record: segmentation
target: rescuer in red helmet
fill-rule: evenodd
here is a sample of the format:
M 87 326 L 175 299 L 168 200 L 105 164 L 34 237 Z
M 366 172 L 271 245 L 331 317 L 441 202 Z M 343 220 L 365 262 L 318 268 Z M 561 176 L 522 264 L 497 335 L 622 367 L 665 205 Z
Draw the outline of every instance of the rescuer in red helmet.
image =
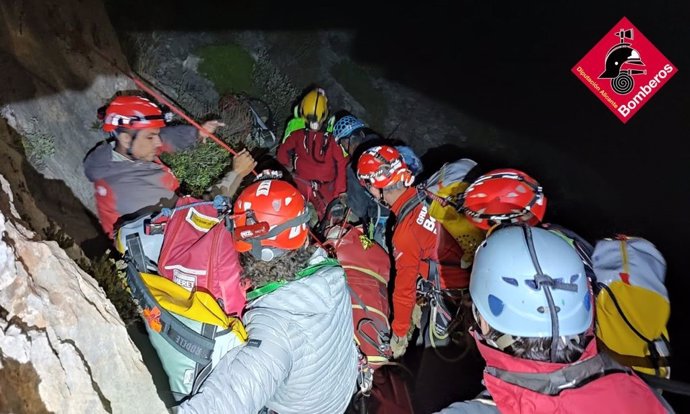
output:
M 406 350 L 412 329 L 413 311 L 417 302 L 417 298 L 431 291 L 439 292 L 447 289 L 466 289 L 469 284 L 469 271 L 462 267 L 463 250 L 449 232 L 429 214 L 428 209 L 413 184 L 414 176 L 397 149 L 389 146 L 377 146 L 367 150 L 360 156 L 357 166 L 357 174 L 360 181 L 379 202 L 390 209 L 396 219 L 392 240 L 396 271 L 393 299 L 394 318 L 391 325 L 393 335 L 390 342 L 394 357 L 400 357 Z M 428 330 L 442 337 L 447 334 L 447 319 L 433 318 Z M 441 300 L 436 300 L 430 315 L 447 312 L 441 308 Z
M 110 134 L 110 139 L 97 145 L 84 158 L 84 170 L 89 180 L 94 183 L 96 205 L 102 228 L 111 238 L 117 222 L 165 207 L 171 207 L 175 204 L 179 182 L 172 172 L 157 156 L 163 152 L 172 152 L 192 146 L 200 138 L 206 138 L 192 126 L 185 125 L 166 127 L 166 114 L 153 102 L 141 96 L 118 96 L 98 112 L 103 121 L 103 130 Z M 248 152 L 243 151 L 234 158 L 232 171 L 221 180 L 221 193 L 233 194 L 242 178 L 250 172 L 256 164 Z M 224 124 L 216 120 L 206 122 L 202 126 L 211 133 Z

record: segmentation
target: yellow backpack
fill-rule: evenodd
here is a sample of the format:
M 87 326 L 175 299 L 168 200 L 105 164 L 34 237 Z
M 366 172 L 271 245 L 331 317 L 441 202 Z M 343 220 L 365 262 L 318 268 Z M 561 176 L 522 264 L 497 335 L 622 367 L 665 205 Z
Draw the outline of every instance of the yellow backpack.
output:
M 666 269 L 666 262 L 661 254 L 652 243 L 642 238 L 619 236 L 613 239 L 604 239 L 597 242 L 592 257 L 592 263 L 596 280 L 594 287 L 597 292 L 596 301 L 596 334 L 600 345 L 608 351 L 618 362 L 631 367 L 638 371 L 666 378 L 670 377 L 670 368 L 667 360 L 670 354 L 667 326 L 670 314 L 670 303 L 664 282 Z
M 463 266 L 468 267 L 473 261 L 474 253 L 479 245 L 485 238 L 485 232 L 472 224 L 460 210 L 461 197 L 473 179 L 468 176 L 475 175 L 476 162 L 464 158 L 454 162 L 446 163 L 434 174 L 418 187 L 425 191 L 429 201 L 428 208 L 429 215 L 439 221 L 448 232 L 452 235 L 462 248 L 464 252 L 463 261 Z

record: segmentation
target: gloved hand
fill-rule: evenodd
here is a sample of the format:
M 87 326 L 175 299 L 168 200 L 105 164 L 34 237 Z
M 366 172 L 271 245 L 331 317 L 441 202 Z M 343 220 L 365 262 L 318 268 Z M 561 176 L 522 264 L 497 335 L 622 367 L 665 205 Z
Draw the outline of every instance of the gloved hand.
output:
M 391 350 L 393 354 L 393 358 L 396 359 L 404 354 L 408 345 L 408 341 L 407 336 L 399 337 L 397 335 L 393 334 L 391 338 L 390 343 Z

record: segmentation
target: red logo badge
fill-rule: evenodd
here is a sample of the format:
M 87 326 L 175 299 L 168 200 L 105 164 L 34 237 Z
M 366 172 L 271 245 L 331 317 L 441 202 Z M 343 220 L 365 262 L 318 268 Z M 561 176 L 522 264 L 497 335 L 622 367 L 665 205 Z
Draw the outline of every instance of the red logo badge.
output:
M 625 16 L 572 68 L 572 72 L 625 124 L 643 106 L 677 73 L 677 69 Z

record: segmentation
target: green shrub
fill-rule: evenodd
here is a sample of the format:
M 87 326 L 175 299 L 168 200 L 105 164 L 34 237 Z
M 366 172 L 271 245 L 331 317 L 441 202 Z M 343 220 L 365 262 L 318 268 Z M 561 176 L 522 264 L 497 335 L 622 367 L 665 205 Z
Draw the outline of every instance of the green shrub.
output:
M 22 143 L 24 147 L 26 156 L 30 163 L 38 169 L 43 168 L 47 160 L 51 158 L 55 153 L 55 145 L 54 138 L 46 134 L 32 134 L 22 138 Z
M 254 60 L 244 49 L 237 45 L 233 44 L 226 44 L 222 45 L 212 45 L 203 47 L 195 53 L 201 58 L 198 69 L 201 74 L 214 83 L 216 91 L 220 94 L 244 92 L 252 94 L 254 91 L 252 85 L 252 75 L 254 68 Z
M 174 173 L 181 182 L 183 193 L 199 198 L 207 188 L 219 180 L 222 176 L 224 171 L 231 163 L 231 157 L 229 153 L 214 142 L 208 142 L 184 151 L 179 151 L 173 154 L 163 154 L 161 158 L 166 164 L 172 168 Z

